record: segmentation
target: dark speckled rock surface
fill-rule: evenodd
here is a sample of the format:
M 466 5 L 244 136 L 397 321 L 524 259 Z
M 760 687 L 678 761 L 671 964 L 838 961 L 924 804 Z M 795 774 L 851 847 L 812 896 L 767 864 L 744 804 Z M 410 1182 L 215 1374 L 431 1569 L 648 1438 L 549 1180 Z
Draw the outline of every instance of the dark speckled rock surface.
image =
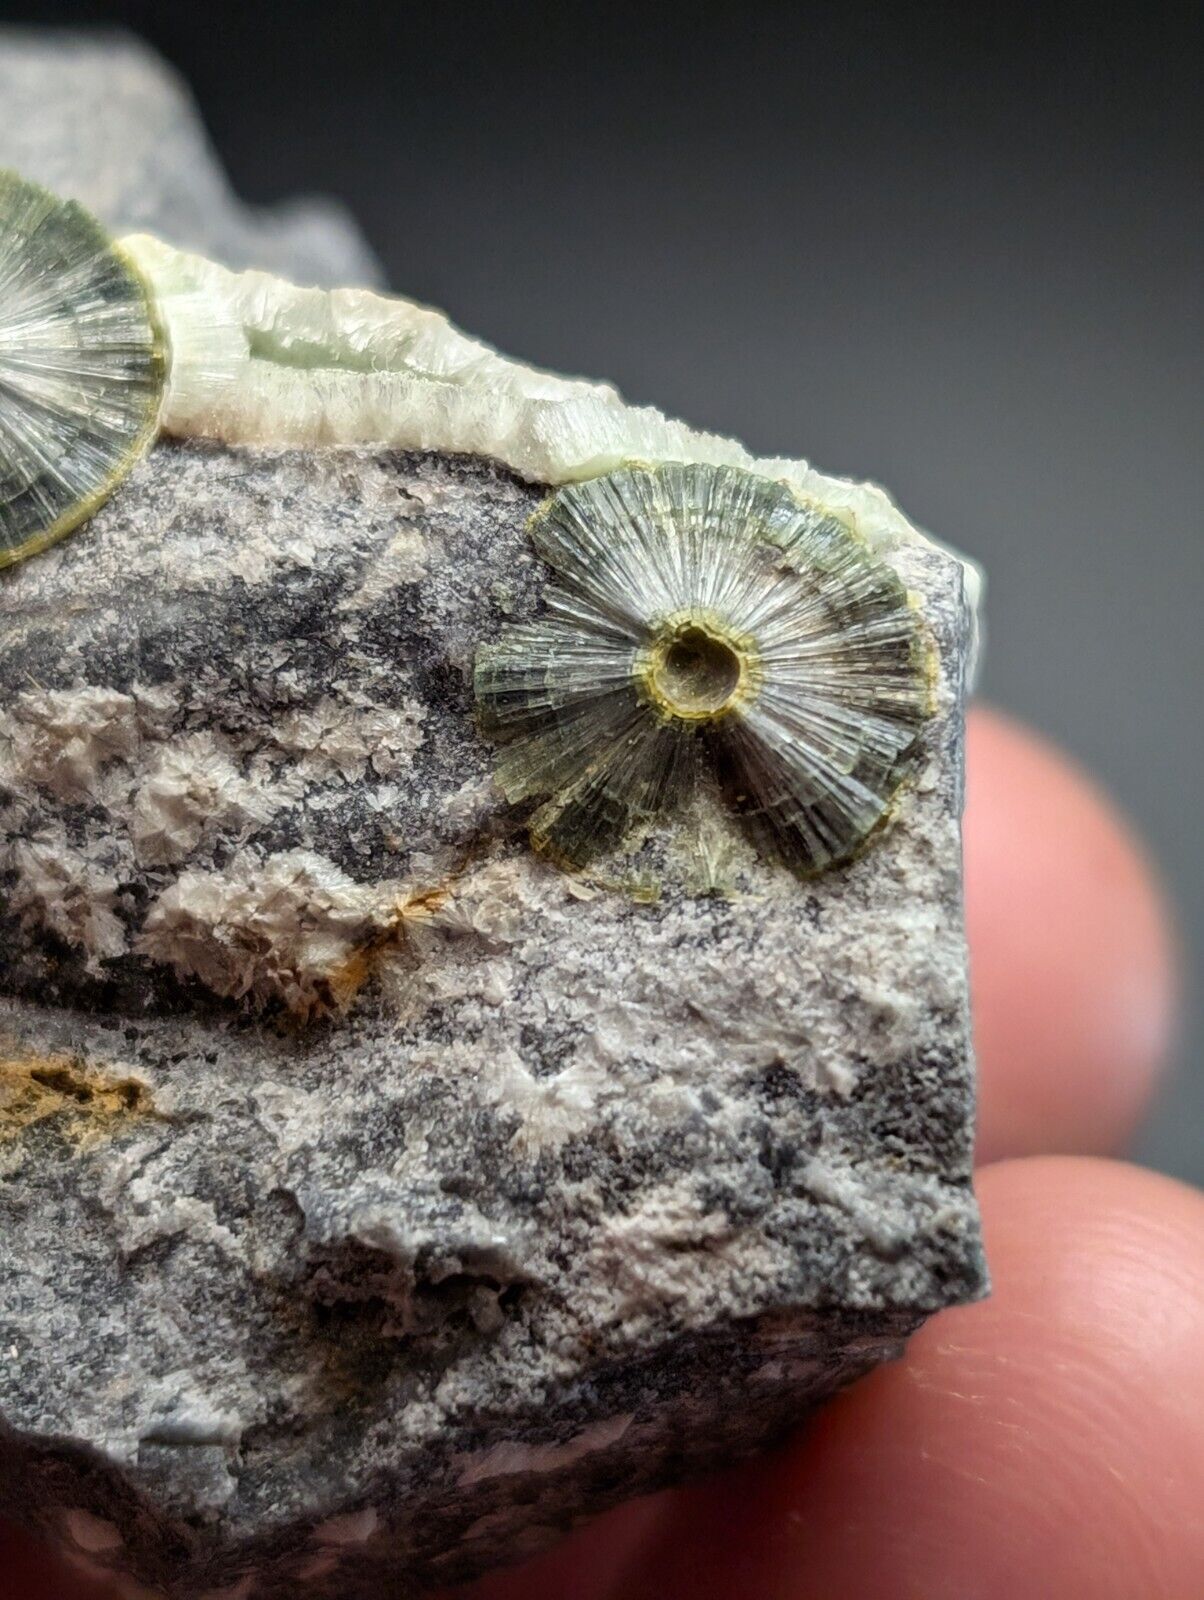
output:
M 70 1537 L 75 1510 L 102 1520 L 143 1584 L 192 1596 L 262 1570 L 252 1595 L 372 1593 L 395 1562 L 412 1574 L 459 1574 L 594 1504 L 756 1443 L 882 1355 L 925 1313 L 982 1287 L 969 1171 L 970 1105 L 958 849 L 961 606 L 956 567 L 938 554 L 897 557 L 938 633 L 946 676 L 925 769 L 889 833 L 860 862 L 806 886 L 760 866 L 730 900 L 668 892 L 647 905 L 540 863 L 490 781 L 491 753 L 475 731 L 469 683 L 475 641 L 538 604 L 541 577 L 524 529 L 537 492 L 487 464 L 438 458 L 242 453 L 164 446 L 83 534 L 0 580 L 0 976 L 5 1112 L 0 1124 L 0 1326 L 9 1450 L 4 1503 Z
M 500 801 L 472 714 L 470 672 L 476 642 L 538 606 L 544 578 L 524 529 L 540 491 L 481 461 L 352 453 L 305 455 L 163 446 L 80 535 L 0 579 L 0 1505 L 64 1544 L 81 1564 L 119 1572 L 130 1597 L 357 1600 L 407 1593 L 525 1551 L 583 1512 L 757 1447 L 830 1391 L 888 1355 L 927 1313 L 979 1294 L 985 1284 L 969 1177 L 972 1109 L 959 844 L 965 615 L 959 567 L 938 553 L 893 555 L 938 638 L 942 677 L 921 771 L 889 830 L 861 860 L 805 886 L 752 860 L 727 898 L 665 890 L 646 904 L 532 858 L 520 816 Z

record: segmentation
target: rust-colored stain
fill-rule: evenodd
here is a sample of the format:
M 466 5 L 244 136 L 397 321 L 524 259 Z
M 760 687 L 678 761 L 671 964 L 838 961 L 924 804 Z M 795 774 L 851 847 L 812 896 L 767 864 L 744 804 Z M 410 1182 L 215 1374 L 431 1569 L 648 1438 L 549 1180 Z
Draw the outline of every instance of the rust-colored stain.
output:
M 129 1121 L 157 1116 L 150 1090 L 140 1080 L 91 1066 L 76 1057 L 10 1053 L 0 1046 L 0 1143 L 16 1139 L 34 1125 L 53 1122 L 57 1131 L 80 1149 L 101 1141 Z
M 324 975 L 321 998 L 317 1003 L 295 1014 L 300 1022 L 310 1021 L 321 1014 L 345 1013 L 352 1008 L 365 984 L 374 976 L 384 955 L 407 942 L 409 925 L 435 916 L 451 899 L 455 886 L 468 864 L 467 858 L 444 882 L 418 890 L 398 903 L 387 926 L 366 943 L 357 947 L 339 964 Z

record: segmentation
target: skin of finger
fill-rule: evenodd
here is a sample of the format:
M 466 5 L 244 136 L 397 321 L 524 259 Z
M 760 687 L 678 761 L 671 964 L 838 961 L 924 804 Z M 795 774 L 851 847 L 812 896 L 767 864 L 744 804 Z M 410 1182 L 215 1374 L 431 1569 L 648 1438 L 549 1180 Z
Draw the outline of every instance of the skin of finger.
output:
M 444 1591 L 431 1600 L 609 1600 L 621 1578 L 658 1525 L 672 1499 L 665 1493 L 626 1502 L 604 1515 L 596 1517 L 534 1559 L 494 1571 L 472 1584 Z
M 641 1544 L 666 1500 L 662 1495 L 622 1505 L 607 1518 L 597 1519 L 577 1535 L 559 1541 L 554 1548 L 532 1562 L 504 1569 L 482 1584 L 455 1590 L 455 1595 L 488 1600 L 606 1600 L 618 1573 L 624 1569 L 632 1551 Z M 92 1580 L 78 1573 L 56 1553 L 17 1528 L 0 1524 L 0 1600 L 122 1600 L 112 1584 Z
M 1121 1149 L 1134 1129 L 1171 1054 L 1175 1035 L 1177 962 L 1167 903 L 1147 856 L 1112 803 L 1071 761 L 1029 731 L 994 710 L 977 710 L 968 722 L 965 836 L 967 918 L 979 1073 L 979 1160 L 1038 1153 L 1109 1153 Z
M 934 1317 L 912 1340 L 906 1358 L 856 1386 L 826 1409 L 785 1451 L 667 1499 L 655 1530 L 611 1588 L 616 1600 L 944 1600 L 1196 1600 L 1204 1586 L 1204 1195 L 1122 1164 L 1079 1158 L 1037 1158 L 988 1168 L 980 1185 L 996 1291 L 989 1301 Z
M 109 1583 L 96 1581 L 83 1575 L 45 1546 L 18 1529 L 0 1524 L 0 1595 L 5 1600 L 120 1600 L 118 1593 Z

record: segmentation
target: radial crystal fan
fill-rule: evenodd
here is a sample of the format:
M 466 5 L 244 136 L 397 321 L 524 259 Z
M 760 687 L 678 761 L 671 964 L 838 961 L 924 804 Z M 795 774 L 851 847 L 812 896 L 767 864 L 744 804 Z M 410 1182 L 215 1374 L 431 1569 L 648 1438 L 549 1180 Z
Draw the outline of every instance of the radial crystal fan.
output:
M 535 546 L 555 575 L 547 590 L 545 613 L 478 650 L 475 682 L 482 727 L 503 749 L 497 779 L 509 800 L 543 799 L 530 824 L 534 844 L 568 867 L 584 865 L 646 830 L 655 818 L 679 810 L 699 782 L 711 782 L 761 851 L 805 876 L 852 857 L 887 816 L 893 797 L 914 763 L 920 729 L 931 708 L 931 658 L 927 632 L 897 575 L 830 509 L 800 500 L 788 487 L 736 468 L 671 464 L 619 470 L 555 493 L 531 522 Z
M 0 173 L 0 568 L 47 547 L 91 515 L 132 468 L 154 437 L 165 374 L 165 353 L 145 287 L 136 272 L 85 210 L 9 173 Z

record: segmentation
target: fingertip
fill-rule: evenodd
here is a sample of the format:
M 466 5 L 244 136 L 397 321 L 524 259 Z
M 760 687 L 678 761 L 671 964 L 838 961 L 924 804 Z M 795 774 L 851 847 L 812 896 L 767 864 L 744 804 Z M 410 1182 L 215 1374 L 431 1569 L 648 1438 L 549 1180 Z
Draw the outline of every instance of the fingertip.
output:
M 935 1317 L 912 1341 L 905 1359 L 847 1392 L 781 1455 L 679 1496 L 651 1544 L 612 1592 L 616 1600 L 745 1600 L 912 1600 L 919 1595 L 1011 1600 L 1018 1596 L 1089 1596 L 1094 1600 L 1185 1600 L 1204 1591 L 1204 1433 L 1197 1400 L 1204 1387 L 1204 1197 L 1168 1180 L 1108 1161 L 1050 1158 L 1004 1164 L 983 1174 L 981 1188 L 995 1288 L 992 1300 Z
M 0 1522 L 0 1593 L 9 1600 L 119 1600 L 117 1592 L 110 1583 L 74 1571 L 67 1560 L 20 1529 Z
M 996 710 L 976 709 L 968 724 L 965 836 L 967 916 L 979 1078 L 979 1159 L 1052 1152 L 1109 1153 L 1124 1147 L 1143 1113 L 1168 1061 L 1175 1029 L 1177 960 L 1167 901 L 1143 847 L 1112 803 L 1090 779 L 1052 746 Z
M 517 1565 L 503 1567 L 474 1582 L 431 1600 L 571 1600 L 608 1600 L 636 1550 L 641 1549 L 662 1515 L 668 1498 L 662 1494 L 628 1501 L 586 1523 L 538 1555 Z

